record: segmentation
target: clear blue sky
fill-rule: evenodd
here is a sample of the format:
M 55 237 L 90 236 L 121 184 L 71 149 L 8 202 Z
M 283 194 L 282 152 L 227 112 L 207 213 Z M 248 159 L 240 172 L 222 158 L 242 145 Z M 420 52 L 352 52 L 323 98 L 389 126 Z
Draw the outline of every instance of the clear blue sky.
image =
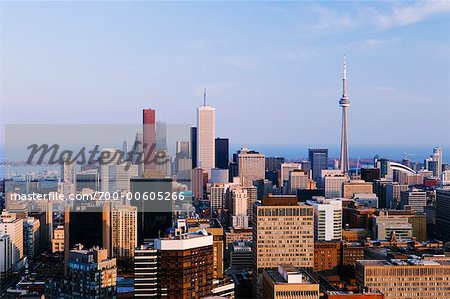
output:
M 342 57 L 346 53 L 348 68 L 348 92 L 351 99 L 349 114 L 349 146 L 380 145 L 411 145 L 444 146 L 450 144 L 450 2 L 317 2 L 200 2 L 186 3 L 138 2 L 2 2 L 0 20 L 1 97 L 2 123 L 137 123 L 141 121 L 141 108 L 157 108 L 158 118 L 171 123 L 195 124 L 196 110 L 202 100 L 203 87 L 208 89 L 208 103 L 216 107 L 216 136 L 229 137 L 233 144 L 339 144 L 340 109 L 338 103 L 342 90 Z

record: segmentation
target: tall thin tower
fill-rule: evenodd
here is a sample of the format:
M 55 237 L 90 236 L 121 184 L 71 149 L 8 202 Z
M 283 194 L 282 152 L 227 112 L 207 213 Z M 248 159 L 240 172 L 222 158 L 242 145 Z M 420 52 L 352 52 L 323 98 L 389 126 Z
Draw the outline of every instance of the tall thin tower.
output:
M 204 92 L 204 98 L 203 105 L 197 109 L 197 166 L 203 169 L 205 173 L 208 173 L 209 178 L 211 174 L 211 169 L 215 167 L 215 108 L 207 105 L 206 100 L 206 89 Z
M 340 164 L 340 170 L 344 173 L 348 173 L 349 169 L 348 141 L 347 118 L 347 110 L 350 105 L 350 100 L 347 95 L 346 82 L 346 61 L 344 55 L 343 74 L 343 93 L 339 103 L 342 108 L 342 120 L 341 141 Z

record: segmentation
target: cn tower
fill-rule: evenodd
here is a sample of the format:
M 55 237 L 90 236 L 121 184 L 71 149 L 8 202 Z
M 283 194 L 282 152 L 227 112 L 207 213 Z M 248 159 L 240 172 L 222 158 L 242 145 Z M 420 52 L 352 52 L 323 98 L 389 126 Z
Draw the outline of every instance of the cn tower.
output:
M 344 55 L 343 74 L 343 93 L 339 103 L 342 108 L 342 117 L 341 140 L 340 164 L 340 170 L 344 173 L 348 173 L 349 169 L 348 141 L 347 118 L 347 110 L 350 105 L 350 100 L 347 95 L 346 82 L 346 61 Z

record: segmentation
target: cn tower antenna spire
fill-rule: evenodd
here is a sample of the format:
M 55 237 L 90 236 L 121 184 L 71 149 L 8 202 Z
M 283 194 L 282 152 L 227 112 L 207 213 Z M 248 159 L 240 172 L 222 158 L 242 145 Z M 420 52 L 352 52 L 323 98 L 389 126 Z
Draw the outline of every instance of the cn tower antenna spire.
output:
M 347 93 L 346 82 L 347 78 L 346 73 L 346 57 L 344 54 L 343 63 L 343 97 L 347 97 Z
M 206 88 L 204 88 L 204 106 L 206 106 Z

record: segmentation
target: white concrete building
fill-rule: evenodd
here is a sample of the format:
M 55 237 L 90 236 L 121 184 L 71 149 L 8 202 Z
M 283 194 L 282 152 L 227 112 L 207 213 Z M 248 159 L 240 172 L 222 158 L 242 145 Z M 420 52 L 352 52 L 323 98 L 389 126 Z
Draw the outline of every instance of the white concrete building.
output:
M 341 240 L 342 236 L 342 199 L 327 199 L 323 197 L 313 197 L 313 200 L 308 200 L 306 203 L 314 207 L 314 223 L 315 237 L 317 241 L 328 241 Z
M 205 104 L 197 109 L 197 166 L 203 169 L 208 175 L 209 178 L 211 174 L 211 169 L 215 167 L 215 108 L 208 106 L 204 103 Z

